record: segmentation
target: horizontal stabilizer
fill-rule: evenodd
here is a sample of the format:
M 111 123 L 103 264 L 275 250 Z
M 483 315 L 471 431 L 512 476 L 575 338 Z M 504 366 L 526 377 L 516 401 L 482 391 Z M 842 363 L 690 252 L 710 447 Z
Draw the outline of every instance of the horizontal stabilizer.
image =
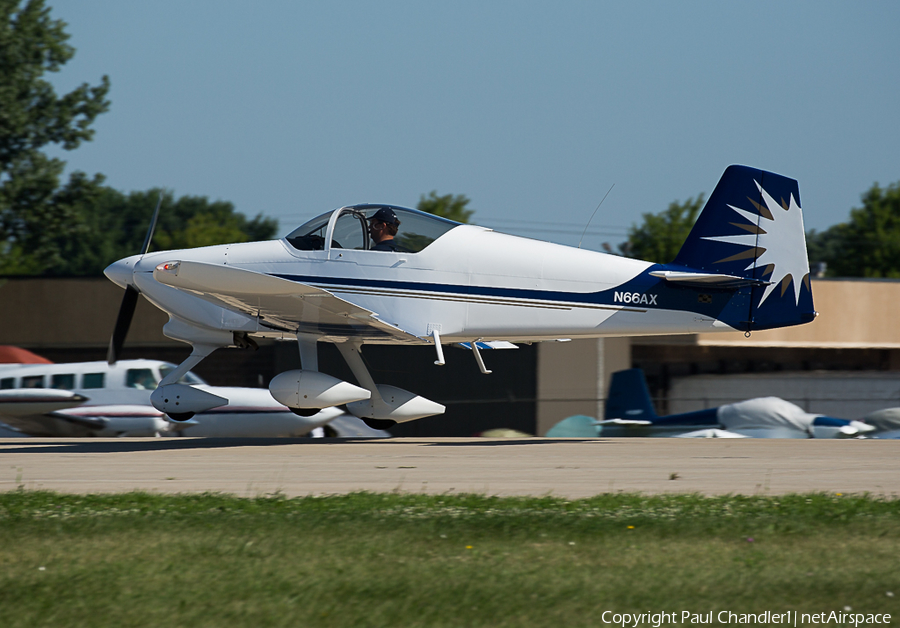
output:
M 518 349 L 519 347 L 512 343 L 505 341 L 477 341 L 475 344 L 479 350 L 501 349 Z M 458 343 L 458 346 L 467 349 L 471 349 L 471 343 Z
M 645 426 L 652 425 L 654 422 L 647 420 L 635 420 L 615 418 L 613 419 L 607 419 L 594 423 L 597 425 L 610 425 L 633 426 Z
M 772 283 L 764 280 L 727 274 L 667 270 L 663 271 L 651 271 L 650 275 L 678 285 L 697 287 L 712 287 L 737 289 L 746 286 L 765 286 Z

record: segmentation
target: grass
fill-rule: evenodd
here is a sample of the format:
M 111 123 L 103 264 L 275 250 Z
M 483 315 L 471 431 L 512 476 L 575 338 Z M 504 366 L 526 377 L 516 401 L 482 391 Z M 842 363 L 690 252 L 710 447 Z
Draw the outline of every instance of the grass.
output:
M 18 491 L 0 495 L 0 626 L 512 626 L 599 626 L 604 612 L 711 612 L 760 613 L 764 611 L 814 613 L 852 608 L 854 612 L 900 614 L 900 499 L 820 494 L 767 497 L 610 494 L 584 500 L 358 493 L 340 496 L 287 499 L 277 496 L 248 499 L 212 494 L 169 496 L 141 493 L 81 496 Z

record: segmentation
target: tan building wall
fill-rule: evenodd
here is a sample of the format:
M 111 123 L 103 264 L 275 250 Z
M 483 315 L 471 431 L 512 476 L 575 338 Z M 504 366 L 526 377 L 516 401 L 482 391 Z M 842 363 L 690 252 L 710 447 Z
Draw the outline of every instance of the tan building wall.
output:
M 36 279 L 0 279 L 0 344 L 20 346 L 31 349 L 40 349 L 45 347 L 70 348 L 107 346 L 114 327 L 124 290 L 104 278 L 40 278 Z M 167 315 L 141 298 L 138 303 L 128 336 L 128 346 L 157 346 L 163 344 L 180 344 L 166 338 L 162 333 L 162 326 L 169 320 Z
M 567 417 L 577 414 L 603 418 L 606 393 L 611 373 L 631 367 L 630 342 L 628 338 L 602 338 L 600 339 L 574 340 L 570 342 L 543 342 L 538 345 L 537 400 L 537 434 L 543 435 L 558 422 Z
M 814 303 L 819 316 L 809 324 L 779 329 L 753 332 L 748 340 L 742 332 L 698 334 L 695 338 L 696 344 L 715 346 L 768 346 L 826 348 L 900 348 L 900 280 L 812 280 Z

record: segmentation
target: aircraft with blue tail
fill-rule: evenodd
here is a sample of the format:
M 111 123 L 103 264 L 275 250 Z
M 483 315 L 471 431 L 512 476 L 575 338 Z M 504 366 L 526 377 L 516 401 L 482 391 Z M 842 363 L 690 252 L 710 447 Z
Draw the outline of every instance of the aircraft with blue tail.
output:
M 581 416 L 567 418 L 549 430 L 547 437 L 595 437 L 641 437 L 739 438 L 744 437 L 767 438 L 849 438 L 872 434 L 877 428 L 864 422 L 831 417 L 806 412 L 794 404 L 776 397 L 756 398 L 712 408 L 679 414 L 660 416 L 656 414 L 643 371 L 637 368 L 613 372 L 605 407 L 604 419 L 600 421 Z
M 186 250 L 149 252 L 152 224 L 141 253 L 110 264 L 105 275 L 126 290 L 110 349 L 110 362 L 118 355 L 139 294 L 169 315 L 164 335 L 193 345 L 190 357 L 162 380 L 150 401 L 176 422 L 226 402 L 178 381 L 190 369 L 221 346 L 253 347 L 257 337 L 297 341 L 302 367 L 276 376 L 270 386 L 271 396 L 298 414 L 312 414 L 326 407 L 341 405 L 376 429 L 444 412 L 444 407 L 411 392 L 373 381 L 361 353 L 365 344 L 433 345 L 436 365 L 445 364 L 443 344 L 464 345 L 482 373 L 489 373 L 481 350 L 514 347 L 516 343 L 593 337 L 759 330 L 808 323 L 815 318 L 798 185 L 794 179 L 746 166 L 731 166 L 725 171 L 678 256 L 671 264 L 659 264 L 509 235 L 393 205 L 367 204 L 341 207 L 312 218 L 280 240 L 222 245 Z M 351 368 L 356 384 L 319 372 L 317 346 L 321 341 L 335 344 Z M 391 247 L 384 247 L 384 218 L 397 229 Z

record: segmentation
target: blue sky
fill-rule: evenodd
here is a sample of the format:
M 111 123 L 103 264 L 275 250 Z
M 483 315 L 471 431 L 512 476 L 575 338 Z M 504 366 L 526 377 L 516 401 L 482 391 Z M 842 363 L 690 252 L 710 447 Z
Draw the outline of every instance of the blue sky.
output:
M 281 236 L 311 216 L 348 203 L 383 202 L 414 207 L 423 193 L 466 194 L 475 213 L 473 223 L 575 246 L 602 196 L 614 185 L 583 239 L 586 249 L 624 241 L 627 227 L 673 202 L 710 192 L 727 165 L 738 162 L 798 178 L 807 228 L 823 229 L 844 219 L 874 181 L 884 186 L 900 179 L 900 3 L 894 2 L 557 2 L 331 2 L 194 0 L 141 2 L 109 0 L 48 0 L 54 17 L 65 20 L 77 55 L 52 79 L 60 92 L 110 75 L 112 108 L 95 122 L 95 140 L 63 156 L 71 169 L 105 173 L 108 185 L 127 192 L 163 186 L 180 195 L 201 195 L 233 202 L 239 212 L 277 217 Z

